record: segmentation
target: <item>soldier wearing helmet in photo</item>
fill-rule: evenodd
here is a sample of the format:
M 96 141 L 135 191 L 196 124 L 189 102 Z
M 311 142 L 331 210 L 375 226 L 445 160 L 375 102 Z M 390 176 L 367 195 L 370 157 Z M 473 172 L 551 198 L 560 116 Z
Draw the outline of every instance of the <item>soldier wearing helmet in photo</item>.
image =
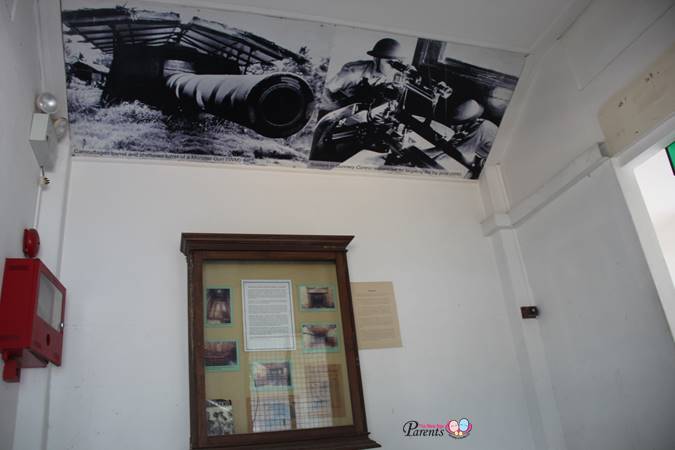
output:
M 481 117 L 484 111 L 484 107 L 475 100 L 471 99 L 462 103 L 455 107 L 447 121 L 454 133 L 451 139 L 451 143 L 461 154 L 467 164 L 478 169 L 483 165 L 488 155 L 498 131 L 497 125 L 492 122 Z
M 326 82 L 322 101 L 320 107 L 320 116 L 326 113 L 355 102 L 371 102 L 374 98 L 368 98 L 373 91 L 373 87 L 394 81 L 397 71 L 388 63 L 393 60 L 398 61 L 402 59 L 400 42 L 391 38 L 385 38 L 378 41 L 367 54 L 373 58 L 369 60 L 362 60 L 346 63 L 335 76 Z

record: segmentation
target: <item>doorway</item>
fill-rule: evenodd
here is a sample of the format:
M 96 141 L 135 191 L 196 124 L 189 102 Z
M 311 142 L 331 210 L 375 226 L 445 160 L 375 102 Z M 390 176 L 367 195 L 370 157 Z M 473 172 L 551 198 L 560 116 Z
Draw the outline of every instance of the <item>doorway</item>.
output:
M 666 147 L 675 140 L 675 115 L 639 141 L 612 159 L 614 167 L 631 215 L 653 279 L 663 307 L 671 332 L 675 340 L 675 176 L 666 153 Z

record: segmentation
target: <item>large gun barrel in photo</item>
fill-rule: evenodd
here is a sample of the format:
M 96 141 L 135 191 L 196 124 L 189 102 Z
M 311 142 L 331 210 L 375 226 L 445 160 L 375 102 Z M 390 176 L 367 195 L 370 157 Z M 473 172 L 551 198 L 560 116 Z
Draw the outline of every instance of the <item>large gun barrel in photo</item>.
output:
M 189 73 L 177 73 L 166 77 L 166 85 L 174 94 L 182 105 L 196 108 L 245 126 L 267 137 L 281 138 L 293 135 L 305 126 L 313 113 L 315 101 L 313 93 L 307 82 L 297 75 L 290 73 L 275 73 L 263 75 L 200 75 Z

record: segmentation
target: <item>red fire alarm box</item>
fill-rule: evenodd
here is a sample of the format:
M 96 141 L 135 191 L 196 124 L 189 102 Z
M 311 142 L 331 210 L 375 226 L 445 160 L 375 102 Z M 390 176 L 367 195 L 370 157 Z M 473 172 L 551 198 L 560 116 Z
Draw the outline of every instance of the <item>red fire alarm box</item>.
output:
M 59 366 L 61 362 L 63 335 L 63 325 L 66 296 L 66 289 L 39 259 L 14 259 L 10 258 L 5 261 L 3 282 L 0 297 L 0 349 L 4 363 L 3 380 L 10 382 L 19 382 L 21 368 L 45 367 L 49 361 Z

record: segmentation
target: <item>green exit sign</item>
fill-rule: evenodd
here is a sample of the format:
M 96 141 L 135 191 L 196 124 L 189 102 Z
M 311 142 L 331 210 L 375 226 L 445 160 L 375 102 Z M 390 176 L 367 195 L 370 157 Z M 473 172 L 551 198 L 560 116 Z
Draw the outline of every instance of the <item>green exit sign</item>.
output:
M 675 174 L 675 142 L 673 142 L 666 147 L 666 151 L 670 162 L 671 168 L 673 171 L 674 176 Z

